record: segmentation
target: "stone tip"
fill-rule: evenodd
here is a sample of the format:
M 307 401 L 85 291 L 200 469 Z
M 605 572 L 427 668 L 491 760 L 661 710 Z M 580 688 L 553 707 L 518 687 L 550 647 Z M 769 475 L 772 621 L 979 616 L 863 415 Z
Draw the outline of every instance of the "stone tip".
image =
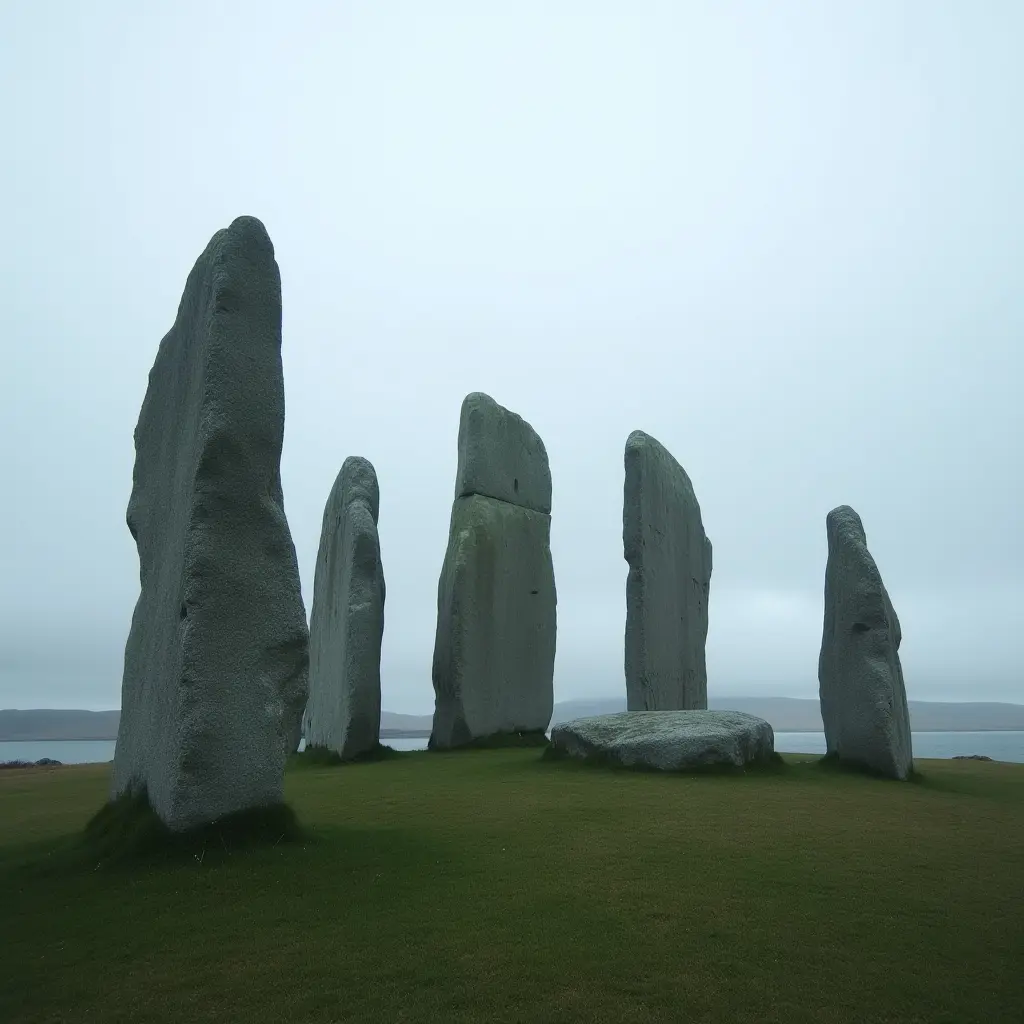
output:
M 455 487 L 455 498 L 478 494 L 550 514 L 551 504 L 551 483 L 547 452 L 543 441 L 533 426 L 519 414 L 503 406 L 483 392 L 472 392 L 464 397 L 460 415 L 458 441 L 459 456 Z
M 265 226 L 261 220 L 253 216 L 243 215 L 234 219 L 228 228 L 228 232 L 240 238 L 243 243 L 269 249 L 272 256 L 275 249 Z
M 850 505 L 843 505 L 835 507 L 827 514 L 826 521 L 827 531 L 830 537 L 840 532 L 852 532 L 859 538 L 861 542 L 865 542 L 865 533 L 862 521 L 858 513 Z
M 634 430 L 628 436 L 624 450 L 624 462 L 627 473 L 641 471 L 641 466 L 659 463 L 678 473 L 685 482 L 683 486 L 692 491 L 692 485 L 685 470 L 675 457 L 661 442 L 651 435 L 641 430 Z
M 363 500 L 368 504 L 375 524 L 379 515 L 379 487 L 375 469 L 370 461 L 360 456 L 350 456 L 345 459 L 338 477 L 337 488 L 344 505 L 349 505 L 358 500 Z

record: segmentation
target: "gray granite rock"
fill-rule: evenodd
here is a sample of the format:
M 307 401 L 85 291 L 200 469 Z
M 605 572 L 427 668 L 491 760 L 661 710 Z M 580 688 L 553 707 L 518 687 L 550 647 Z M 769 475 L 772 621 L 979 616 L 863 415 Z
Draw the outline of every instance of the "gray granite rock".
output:
M 451 519 L 449 539 L 438 587 L 438 615 L 432 674 L 436 700 L 430 746 L 445 750 L 502 733 L 541 732 L 548 727 L 553 708 L 553 677 L 556 635 L 556 593 L 550 546 L 550 478 L 545 447 L 529 425 L 482 394 L 474 394 L 464 401 L 459 436 L 459 479 Z M 464 493 L 469 486 L 482 487 L 483 493 Z
M 328 748 L 347 760 L 372 751 L 379 743 L 381 703 L 380 661 L 384 622 L 385 588 L 377 529 L 379 493 L 375 470 L 368 460 L 352 456 L 345 460 L 326 505 L 316 566 L 310 626 L 310 693 L 305 730 L 308 745 Z
M 626 442 L 624 460 L 623 548 L 628 565 L 625 658 L 627 706 L 630 711 L 694 710 L 707 708 L 706 640 L 708 629 L 708 606 L 713 547 L 704 532 L 700 509 L 687 473 L 658 441 L 641 431 L 632 432 Z
M 532 426 L 515 413 L 504 408 L 487 395 L 479 392 L 467 395 L 462 404 L 458 442 L 458 462 L 455 498 L 481 494 L 547 514 L 551 511 L 551 480 L 546 450 L 542 440 Z
M 308 694 L 308 638 L 296 556 L 284 511 L 279 467 L 284 425 L 280 278 L 272 244 L 260 220 L 244 216 L 214 236 L 190 273 L 174 324 L 160 344 L 135 432 L 136 462 L 126 521 L 139 550 L 141 589 L 125 650 L 122 705 L 112 780 L 112 795 L 145 790 L 154 810 L 172 830 L 184 830 L 234 812 L 281 801 L 285 760 L 297 747 L 302 713 Z
M 898 652 L 901 641 L 900 623 L 868 548 L 861 519 L 850 506 L 839 506 L 827 515 L 828 557 L 825 576 L 823 637 L 819 660 L 819 692 L 828 754 L 896 779 L 905 780 L 913 769 L 909 715 L 904 680 Z
M 654 712 L 634 711 L 578 719 L 554 726 L 551 733 L 551 744 L 556 752 L 576 759 L 605 761 L 616 765 L 673 771 L 714 766 L 744 766 L 769 760 L 774 755 L 774 735 L 771 725 L 765 720 L 742 712 L 728 711 L 687 710 Z

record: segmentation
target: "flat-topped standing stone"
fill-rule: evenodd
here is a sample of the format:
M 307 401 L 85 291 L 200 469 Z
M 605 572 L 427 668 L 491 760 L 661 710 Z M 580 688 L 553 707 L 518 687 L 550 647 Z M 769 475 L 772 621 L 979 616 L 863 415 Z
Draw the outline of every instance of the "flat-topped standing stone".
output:
M 624 556 L 628 564 L 625 645 L 625 670 L 628 711 L 690 710 L 707 708 L 707 682 L 705 648 L 708 626 L 708 605 L 713 549 L 703 530 L 700 508 L 686 472 L 658 441 L 641 431 L 632 432 L 626 442 L 623 523 Z
M 551 745 L 555 752 L 575 759 L 603 761 L 615 765 L 665 771 L 677 771 L 723 765 L 739 767 L 771 760 L 774 754 L 774 735 L 771 725 L 763 719 L 742 712 L 697 710 L 693 711 L 635 711 L 577 719 L 555 726 L 551 733 Z
M 486 396 L 475 392 L 463 402 L 459 434 L 459 463 L 448 545 L 438 586 L 438 616 L 432 674 L 436 699 L 430 748 L 448 749 L 501 733 L 544 732 L 553 711 L 553 677 L 556 630 L 556 594 L 550 547 L 551 482 L 545 446 L 531 426 Z
M 913 768 L 909 715 L 904 680 L 898 652 L 901 641 L 900 623 L 868 548 L 861 519 L 850 506 L 839 506 L 827 515 L 828 556 L 825 576 L 823 637 L 819 661 L 819 690 L 827 753 L 893 778 L 906 780 Z
M 302 714 L 308 694 L 308 638 L 296 556 L 284 511 L 279 467 L 284 425 L 280 278 L 272 244 L 260 220 L 244 216 L 214 236 L 189 275 L 174 325 L 161 341 L 135 432 L 136 462 L 126 521 L 139 549 L 141 589 L 125 651 L 121 714 L 112 781 L 112 795 L 145 791 L 154 810 L 172 830 L 184 830 L 234 812 L 281 801 L 285 759 L 297 748 Z
M 485 394 L 477 392 L 468 395 L 463 401 L 458 438 L 458 462 L 455 498 L 477 495 L 490 497 L 546 514 L 551 512 L 552 485 L 545 446 L 536 431 L 517 414 L 506 409 Z
M 349 457 L 344 463 L 326 503 L 316 567 L 310 627 L 310 693 L 305 730 L 308 745 L 328 748 L 347 760 L 372 751 L 379 743 L 381 705 L 380 660 L 384 621 L 385 589 L 378 537 L 379 490 L 373 465 L 361 457 Z

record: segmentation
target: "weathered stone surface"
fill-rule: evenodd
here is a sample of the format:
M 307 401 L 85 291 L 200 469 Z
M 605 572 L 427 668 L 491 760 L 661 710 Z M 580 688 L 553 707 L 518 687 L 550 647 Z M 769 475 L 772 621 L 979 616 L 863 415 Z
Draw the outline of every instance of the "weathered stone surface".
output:
M 551 733 L 551 743 L 555 750 L 572 758 L 604 760 L 617 765 L 672 771 L 720 765 L 744 766 L 770 759 L 774 752 L 774 735 L 771 725 L 765 720 L 742 712 L 728 711 L 686 710 L 657 712 L 635 711 L 578 719 L 555 726 Z
M 551 480 L 547 454 L 543 442 L 532 426 L 515 413 L 504 408 L 487 395 L 479 392 L 469 394 L 464 400 L 461 413 L 458 443 L 458 462 L 455 498 L 476 494 L 494 498 L 547 514 L 551 511 Z
M 436 750 L 459 746 L 501 733 L 545 731 L 553 711 L 553 678 L 556 632 L 556 593 L 550 547 L 550 478 L 545 447 L 529 425 L 482 394 L 472 394 L 463 404 L 459 436 L 459 475 L 447 549 L 438 586 L 438 615 L 432 674 L 436 698 L 431 744 Z M 469 486 L 484 488 L 485 493 L 464 493 Z
M 280 802 L 286 756 L 297 748 L 302 713 L 308 694 L 308 638 L 295 552 L 284 511 L 279 468 L 284 423 L 280 278 L 272 244 L 261 222 L 244 216 L 214 236 L 190 273 L 174 324 L 160 344 L 135 433 L 136 461 L 127 521 L 139 552 L 141 589 L 125 651 L 121 714 L 112 781 L 113 795 L 145 789 L 152 807 L 171 829 L 182 830 L 243 809 Z
M 310 692 L 305 733 L 308 745 L 326 747 L 348 760 L 375 749 L 379 742 L 381 704 L 380 661 L 384 622 L 385 589 L 377 528 L 379 493 L 375 470 L 368 460 L 352 456 L 345 460 L 326 505 L 316 566 L 310 628 Z
M 623 523 L 624 556 L 628 564 L 625 657 L 627 706 L 630 711 L 694 710 L 707 708 L 706 640 L 708 629 L 708 605 L 713 549 L 704 532 L 700 509 L 687 473 L 658 441 L 641 431 L 632 432 L 626 442 Z
M 906 779 L 913 768 L 909 715 L 904 682 L 898 651 L 901 641 L 900 623 L 868 548 L 861 519 L 850 506 L 839 506 L 827 515 L 828 555 L 825 577 L 823 637 L 819 661 L 819 692 L 828 754 L 897 779 Z

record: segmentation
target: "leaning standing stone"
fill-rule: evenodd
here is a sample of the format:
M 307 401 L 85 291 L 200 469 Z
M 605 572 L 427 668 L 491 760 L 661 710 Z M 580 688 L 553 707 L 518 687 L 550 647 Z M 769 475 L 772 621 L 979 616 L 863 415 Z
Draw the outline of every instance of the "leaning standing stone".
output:
M 913 767 L 909 716 L 904 681 L 898 651 L 901 641 L 900 623 L 866 543 L 865 533 L 859 516 L 850 506 L 839 506 L 827 515 L 828 556 L 825 576 L 823 637 L 819 661 L 820 701 L 828 754 L 896 779 L 906 780 Z
M 344 463 L 326 504 L 317 559 L 310 627 L 310 697 L 307 713 L 306 737 L 308 745 L 327 748 L 348 760 L 370 752 L 379 745 L 381 704 L 380 661 L 384 621 L 385 588 L 378 537 L 379 489 L 373 465 L 362 457 L 349 457 Z
M 284 511 L 279 467 L 284 425 L 280 277 L 271 242 L 260 220 L 244 216 L 214 236 L 189 275 L 174 325 L 160 344 L 135 432 L 136 461 L 127 521 L 139 552 L 141 589 L 125 650 L 121 716 L 113 770 L 112 794 L 145 792 L 153 809 L 172 830 L 184 830 L 238 811 L 281 801 L 284 763 L 298 745 L 301 717 L 308 693 L 308 637 L 295 552 Z
M 626 441 L 623 522 L 624 555 L 628 564 L 625 645 L 625 669 L 628 711 L 694 710 L 707 708 L 707 682 L 705 648 L 708 626 L 708 605 L 713 549 L 704 532 L 700 509 L 687 473 L 658 441 L 641 431 L 634 431 Z
M 435 750 L 455 747 L 498 734 L 545 732 L 553 710 L 553 677 L 556 631 L 556 592 L 550 548 L 551 480 L 544 443 L 527 422 L 479 392 L 466 397 L 460 419 L 458 469 L 449 540 L 438 587 L 438 615 L 432 674 L 436 699 L 430 747 Z

